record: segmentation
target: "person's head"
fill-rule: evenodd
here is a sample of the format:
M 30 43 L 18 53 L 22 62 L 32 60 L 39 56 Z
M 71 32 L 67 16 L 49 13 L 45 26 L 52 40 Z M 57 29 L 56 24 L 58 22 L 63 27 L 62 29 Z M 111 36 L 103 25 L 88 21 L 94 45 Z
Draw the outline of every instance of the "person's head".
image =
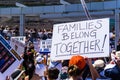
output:
M 115 61 L 115 62 L 120 68 L 120 58 L 117 58 Z
M 31 41 L 31 43 L 29 43 L 29 49 L 34 49 L 34 45 Z
M 75 67 L 76 70 L 77 69 L 80 69 L 78 70 L 79 74 L 76 73 L 76 75 L 79 75 L 79 77 L 82 77 L 82 73 L 83 74 L 85 69 L 87 65 L 85 60 L 84 57 L 83 57 L 79 55 L 75 55 L 74 57 L 73 55 L 69 61 L 69 67 L 72 68 Z M 76 77 L 74 75 L 71 77 Z M 76 67 L 75 66 L 78 66 Z M 69 75 L 70 75 L 70 74 L 69 73 Z M 74 66 L 73 66 L 73 65 L 74 65 Z
M 112 53 L 115 54 L 116 54 L 116 50 L 112 50 Z
M 95 68 L 98 72 L 98 73 L 102 71 L 103 70 L 105 66 L 105 62 L 101 59 L 97 59 L 97 61 L 96 59 L 93 65 L 94 68 L 95 66 Z
M 120 67 L 120 51 L 119 51 L 117 52 L 116 53 L 116 60 L 115 60 L 117 65 Z
M 70 67 L 69 65 L 68 71 L 68 75 L 76 80 L 79 80 L 80 79 L 82 74 L 82 70 L 77 66 L 75 65 L 71 65 Z
M 83 70 L 84 69 L 86 65 L 86 61 L 85 61 L 84 57 L 83 57 L 79 55 L 75 55 L 77 56 L 72 56 L 69 62 L 69 66 L 74 65 L 75 65 L 81 70 Z
M 105 67 L 105 63 L 102 59 L 99 59 L 95 60 L 95 61 L 93 65 L 95 68 L 101 68 Z
M 53 68 L 49 68 L 47 72 L 48 78 L 50 80 L 52 80 L 57 79 L 60 71 L 55 67 L 51 67 Z
M 62 67 L 67 66 L 69 66 L 69 60 L 63 60 L 62 63 Z
M 38 64 L 40 63 L 44 63 L 44 57 L 43 57 L 40 55 L 35 58 L 37 59 L 35 59 Z

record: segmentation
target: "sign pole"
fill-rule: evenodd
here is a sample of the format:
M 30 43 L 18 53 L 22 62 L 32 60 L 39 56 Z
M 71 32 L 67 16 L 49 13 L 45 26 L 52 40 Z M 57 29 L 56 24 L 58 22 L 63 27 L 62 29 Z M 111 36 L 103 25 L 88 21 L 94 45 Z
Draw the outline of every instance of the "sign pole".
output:
M 91 20 L 92 19 L 89 12 L 85 2 L 84 0 L 80 0 L 81 3 L 84 11 L 86 15 L 88 20 Z

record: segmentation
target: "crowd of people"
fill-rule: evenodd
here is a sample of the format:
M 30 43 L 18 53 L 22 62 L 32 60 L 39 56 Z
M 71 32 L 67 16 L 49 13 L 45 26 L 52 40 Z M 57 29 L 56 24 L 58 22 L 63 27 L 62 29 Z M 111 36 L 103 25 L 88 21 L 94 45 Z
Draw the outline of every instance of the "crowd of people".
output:
M 24 61 L 23 62 L 18 68 L 21 72 L 24 72 L 24 74 L 21 74 L 21 77 L 19 77 L 18 76 L 20 73 L 17 75 L 16 71 L 11 74 L 10 76 L 12 79 L 12 80 L 23 80 L 21 79 L 28 80 L 120 80 L 120 52 L 116 52 L 116 54 L 114 56 L 114 60 L 110 59 L 112 60 L 107 61 L 107 64 L 104 59 L 105 58 L 96 58 L 92 59 L 85 57 L 84 57 L 80 55 L 75 55 L 71 57 L 72 58 L 68 60 L 50 61 L 46 56 L 46 55 L 37 54 L 30 52 L 25 52 L 23 56 Z M 16 78 L 17 76 L 19 78 L 17 79 Z M 35 56 L 36 54 L 36 58 Z M 16 75 L 16 77 L 14 76 Z
M 52 29 L 43 29 L 45 28 L 41 29 L 31 28 L 26 27 L 24 31 L 24 35 L 22 36 L 26 36 L 26 38 L 30 40 L 32 42 L 33 42 L 38 39 L 46 40 L 47 39 L 51 39 L 52 37 Z M 11 40 L 9 39 L 14 36 L 19 36 L 20 35 L 19 32 L 19 28 L 17 27 L 10 27 L 6 26 L 8 27 L 0 27 L 0 34 L 6 38 L 7 40 Z
M 27 42 L 26 45 L 23 55 L 20 56 L 23 58 L 23 61 L 18 67 L 12 74 L 7 76 L 6 79 L 7 80 L 120 80 L 120 51 L 119 53 L 120 48 L 120 44 L 119 43 L 117 47 L 117 50 L 115 50 L 112 46 L 112 49 L 110 53 L 111 54 L 110 57 L 102 58 L 88 58 L 84 56 L 79 55 L 75 55 L 73 56 L 68 60 L 63 60 L 51 61 L 50 58 L 50 53 L 46 54 L 42 54 L 38 52 L 35 51 L 33 42 L 39 39 L 44 40 L 53 38 L 52 37 L 52 30 L 47 30 L 49 31 L 44 30 L 40 31 L 42 30 L 32 29 L 26 28 L 25 30 L 25 34 Z M 0 34 L 4 36 L 7 40 L 11 40 L 9 38 L 13 36 L 19 36 L 18 31 L 20 30 L 17 28 L 13 29 L 7 28 L 0 28 Z M 112 35 L 111 39 L 114 40 L 114 38 Z M 120 43 L 120 39 L 119 42 Z

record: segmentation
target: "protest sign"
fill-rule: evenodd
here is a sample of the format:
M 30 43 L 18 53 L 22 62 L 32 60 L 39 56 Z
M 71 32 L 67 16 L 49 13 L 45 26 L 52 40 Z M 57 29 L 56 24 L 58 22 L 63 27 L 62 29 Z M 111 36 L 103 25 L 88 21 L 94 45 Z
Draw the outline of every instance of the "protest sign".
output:
M 11 38 L 21 42 L 25 44 L 25 38 L 26 40 L 25 36 L 18 36 L 14 37 L 11 37 Z
M 10 46 L 11 44 L 11 46 L 19 55 L 24 53 L 25 43 L 25 37 L 24 36 L 21 36 L 17 37 L 11 37 Z
M 22 59 L 16 52 L 16 51 L 12 49 L 12 48 L 9 44 L 4 38 L 4 36 L 3 38 L 0 34 L 0 80 L 6 80 L 6 76 L 9 76 L 18 66 L 23 60 Z
M 40 49 L 40 40 L 37 40 L 33 42 L 34 46 L 34 50 L 38 53 Z
M 46 39 L 48 40 L 41 40 L 40 43 L 40 53 L 50 53 L 51 52 L 51 48 L 52 40 L 50 39 Z
M 105 57 L 109 56 L 109 18 L 104 18 L 102 19 L 89 20 L 83 21 L 74 22 L 59 24 L 55 24 L 53 28 L 52 46 L 51 51 L 51 59 L 54 60 L 58 60 L 69 59 L 74 55 L 79 55 L 86 56 L 90 58 L 99 57 Z

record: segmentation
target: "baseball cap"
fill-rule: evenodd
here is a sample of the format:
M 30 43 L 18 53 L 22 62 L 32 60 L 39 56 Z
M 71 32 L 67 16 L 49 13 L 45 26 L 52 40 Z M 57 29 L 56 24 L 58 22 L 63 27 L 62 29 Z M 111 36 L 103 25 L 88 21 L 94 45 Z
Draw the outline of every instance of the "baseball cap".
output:
M 95 61 L 93 65 L 95 67 L 100 67 L 100 68 L 104 67 L 105 64 L 103 60 L 99 59 Z
M 76 65 L 80 70 L 81 68 L 81 70 L 85 68 L 86 64 L 86 62 L 83 56 L 77 55 L 73 56 L 72 56 L 69 62 L 69 66 L 74 65 Z

